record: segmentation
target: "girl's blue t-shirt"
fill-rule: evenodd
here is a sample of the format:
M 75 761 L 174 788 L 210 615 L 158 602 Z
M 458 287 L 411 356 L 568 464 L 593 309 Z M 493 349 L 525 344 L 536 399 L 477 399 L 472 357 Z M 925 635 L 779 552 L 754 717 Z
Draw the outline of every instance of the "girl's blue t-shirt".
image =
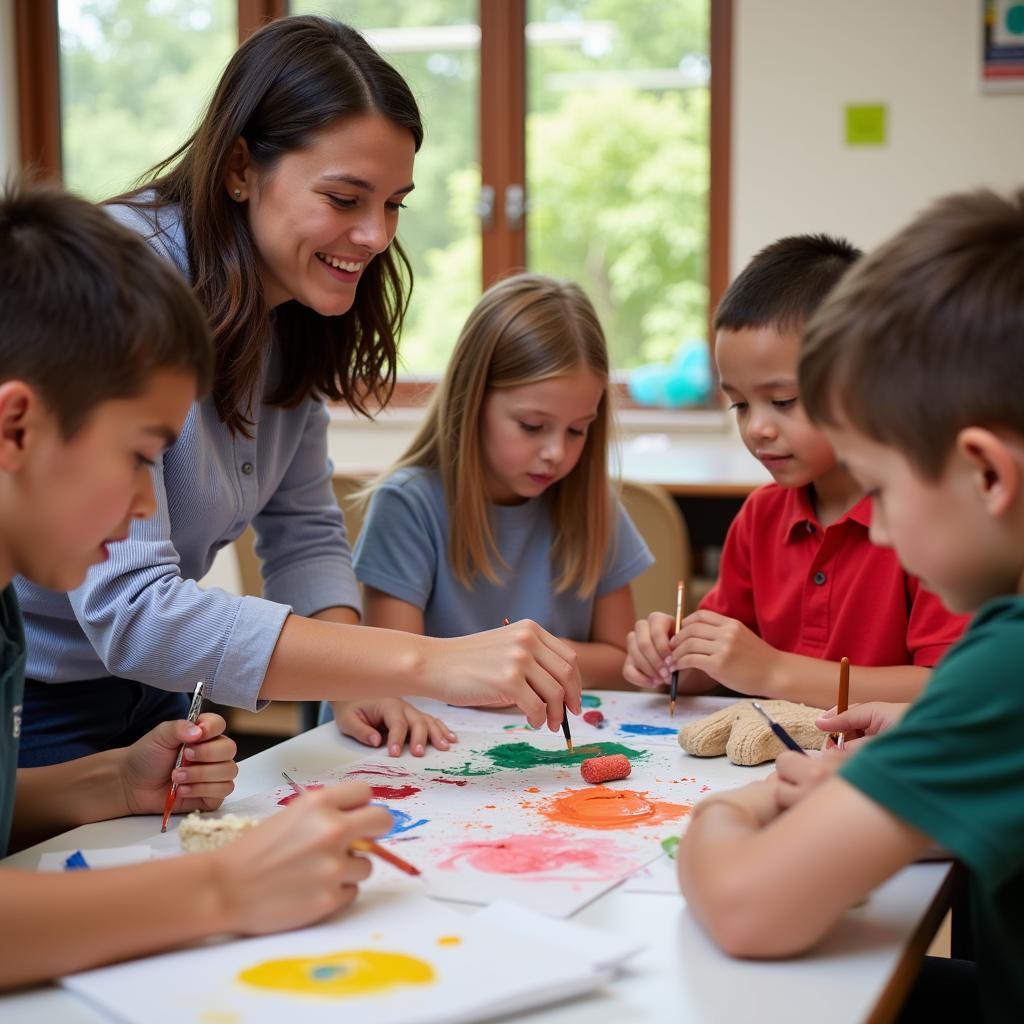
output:
M 353 557 L 356 574 L 360 582 L 422 609 L 426 635 L 440 637 L 461 636 L 499 626 L 503 620 L 533 619 L 555 636 L 583 643 L 590 639 L 594 600 L 617 590 L 647 569 L 655 560 L 619 501 L 614 501 L 615 533 L 596 592 L 583 599 L 575 589 L 554 593 L 559 569 L 551 564 L 552 524 L 544 495 L 515 506 L 492 506 L 495 538 L 504 567 L 495 563 L 500 582 L 496 584 L 479 575 L 468 589 L 453 574 L 448 557 L 448 516 L 441 478 L 435 470 L 405 467 L 388 477 L 372 494 Z

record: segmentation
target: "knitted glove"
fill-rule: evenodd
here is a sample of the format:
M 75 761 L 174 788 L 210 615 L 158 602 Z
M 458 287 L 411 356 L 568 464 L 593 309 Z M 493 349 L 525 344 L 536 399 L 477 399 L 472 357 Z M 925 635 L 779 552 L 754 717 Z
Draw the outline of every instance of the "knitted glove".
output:
M 678 740 L 683 749 L 694 756 L 709 757 L 726 754 L 731 762 L 737 765 L 750 766 L 773 760 L 785 749 L 749 701 L 740 701 L 707 717 L 685 726 L 679 731 Z M 804 749 L 822 749 L 826 735 L 813 724 L 821 713 L 820 709 L 782 700 L 766 700 L 760 702 L 765 711 Z

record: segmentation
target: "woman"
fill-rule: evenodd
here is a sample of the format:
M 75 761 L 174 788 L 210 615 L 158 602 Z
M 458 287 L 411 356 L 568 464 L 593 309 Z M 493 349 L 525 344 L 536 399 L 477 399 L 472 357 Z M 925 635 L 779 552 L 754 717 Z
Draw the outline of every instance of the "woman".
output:
M 410 727 L 413 752 L 420 754 L 428 736 L 443 749 L 453 737 L 440 723 L 391 698 L 418 694 L 461 704 L 514 701 L 533 724 L 559 728 L 565 704 L 578 713 L 580 681 L 572 649 L 531 622 L 448 641 L 358 626 L 358 596 L 342 519 L 332 492 L 324 399 L 341 400 L 364 413 L 368 399 L 386 400 L 395 377 L 396 342 L 408 298 L 409 266 L 394 237 L 403 200 L 413 190 L 413 161 L 423 137 L 418 109 L 405 81 L 353 30 L 332 20 L 297 16 L 271 23 L 244 43 L 229 62 L 199 128 L 142 189 L 113 201 L 112 214 L 138 231 L 188 278 L 208 315 L 217 357 L 213 393 L 193 406 L 179 440 L 154 469 L 159 506 L 154 518 L 138 524 L 69 598 L 18 580 L 30 649 L 20 764 L 50 764 L 132 742 L 159 721 L 180 716 L 183 694 L 203 678 L 215 702 L 254 709 L 271 699 L 375 697 L 342 717 L 341 726 L 371 744 L 381 724 L 392 728 L 389 747 Z M 263 565 L 265 600 L 197 586 L 218 551 L 252 523 Z

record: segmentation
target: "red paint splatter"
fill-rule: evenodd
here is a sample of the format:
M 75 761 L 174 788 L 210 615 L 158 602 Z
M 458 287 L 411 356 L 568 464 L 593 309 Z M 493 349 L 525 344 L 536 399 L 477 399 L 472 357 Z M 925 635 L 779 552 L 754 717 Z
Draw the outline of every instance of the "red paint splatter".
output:
M 454 870 L 464 861 L 476 870 L 494 874 L 531 876 L 531 880 L 583 881 L 621 877 L 624 872 L 630 871 L 636 866 L 627 853 L 608 840 L 587 839 L 584 845 L 579 840 L 545 835 L 512 835 L 498 840 L 465 842 L 454 845 L 452 855 L 438 865 L 441 869 Z
M 406 784 L 401 786 L 389 786 L 385 785 L 371 786 L 372 793 L 375 798 L 382 799 L 390 799 L 394 800 L 406 798 L 420 792 L 420 788 L 410 784 Z
M 302 794 L 290 792 L 286 795 L 277 801 L 277 805 L 286 806 L 296 799 Z M 313 783 L 303 786 L 304 790 L 309 791 L 318 790 L 324 788 L 324 785 L 319 783 Z
M 605 723 L 604 715 L 599 710 L 591 710 L 583 713 L 582 717 L 584 721 L 593 726 L 600 727 Z
M 484 805 L 484 809 L 496 809 L 496 805 Z
M 431 780 L 436 783 L 447 784 L 462 787 L 466 786 L 468 784 L 468 780 L 462 779 L 452 779 L 441 777 L 436 777 Z
M 703 793 L 710 791 L 711 787 L 705 784 L 701 786 L 700 792 Z

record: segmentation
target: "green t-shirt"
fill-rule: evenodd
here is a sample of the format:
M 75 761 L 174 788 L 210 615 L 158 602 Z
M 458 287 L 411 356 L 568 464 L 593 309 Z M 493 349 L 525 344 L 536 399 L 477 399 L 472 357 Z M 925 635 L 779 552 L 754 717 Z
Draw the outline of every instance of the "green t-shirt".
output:
M 1024 1021 L 1024 596 L 991 601 L 979 612 L 960 641 L 937 667 L 925 691 L 897 727 L 875 739 L 840 770 L 845 780 L 895 815 L 933 838 L 963 861 L 971 875 L 971 900 L 979 977 L 987 1021 Z
M 13 585 L 8 585 L 0 594 L 0 857 L 6 855 L 14 808 L 15 789 L 24 684 L 26 649 L 22 620 Z

